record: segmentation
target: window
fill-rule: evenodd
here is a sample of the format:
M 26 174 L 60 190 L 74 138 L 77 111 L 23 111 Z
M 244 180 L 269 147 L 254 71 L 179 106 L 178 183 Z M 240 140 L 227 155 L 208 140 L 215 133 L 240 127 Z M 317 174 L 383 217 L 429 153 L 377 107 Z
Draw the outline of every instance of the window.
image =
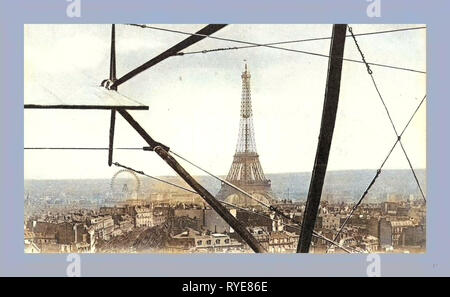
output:
M 225 239 L 225 243 L 228 244 L 230 243 L 230 240 L 229 239 Z
M 215 243 L 218 244 L 220 244 L 220 239 L 216 239 Z
M 209 245 L 211 245 L 211 240 L 207 240 L 206 244 Z
M 202 245 L 202 240 L 198 240 L 197 243 L 197 245 Z

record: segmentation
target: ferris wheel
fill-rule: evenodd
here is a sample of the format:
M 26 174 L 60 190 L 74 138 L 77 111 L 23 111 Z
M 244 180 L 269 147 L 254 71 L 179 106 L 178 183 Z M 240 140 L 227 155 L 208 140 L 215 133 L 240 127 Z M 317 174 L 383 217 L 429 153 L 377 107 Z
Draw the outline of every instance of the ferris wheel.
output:
M 141 182 L 138 176 L 134 171 L 123 169 L 116 172 L 112 177 L 110 185 L 112 197 L 115 200 L 119 199 L 124 200 L 138 197 L 140 193 Z

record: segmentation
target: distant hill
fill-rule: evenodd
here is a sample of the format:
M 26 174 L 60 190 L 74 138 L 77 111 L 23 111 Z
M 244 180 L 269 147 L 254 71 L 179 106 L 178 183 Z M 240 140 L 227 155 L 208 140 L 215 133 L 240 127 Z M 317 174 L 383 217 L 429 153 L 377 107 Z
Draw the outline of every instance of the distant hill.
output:
M 105 198 L 110 191 L 111 180 L 107 179 L 79 179 L 77 180 L 25 180 L 25 196 L 29 194 L 35 197 L 46 197 L 64 199 L 90 199 L 98 197 Z M 326 176 L 323 193 L 324 195 L 331 194 L 341 200 L 356 200 L 364 191 L 376 173 L 376 170 L 343 170 L 341 171 L 328 171 Z M 400 196 L 407 197 L 411 194 L 416 196 L 420 195 L 413 176 L 410 170 L 383 170 L 370 192 L 370 195 L 384 197 L 388 194 L 395 194 Z M 293 173 L 266 174 L 267 178 L 271 179 L 273 192 L 280 199 L 305 200 L 306 198 L 312 173 L 303 172 Z M 209 176 L 196 176 L 197 180 L 208 189 L 211 193 L 216 194 L 220 188 L 220 182 Z M 141 190 L 145 192 L 151 192 L 163 187 L 164 185 L 157 181 L 142 176 L 141 181 Z M 415 171 L 424 191 L 426 191 L 426 172 L 423 168 Z M 171 176 L 161 178 L 181 185 L 185 184 L 180 178 Z
M 347 196 L 353 198 L 358 197 L 362 194 L 376 174 L 376 170 L 344 170 L 342 171 L 329 171 L 326 175 L 323 192 L 325 194 L 333 194 L 343 197 Z M 378 196 L 390 194 L 397 194 L 407 196 L 411 194 L 416 195 L 420 194 L 412 172 L 409 170 L 383 170 L 370 191 L 372 195 Z M 306 173 L 267 174 L 267 177 L 272 180 L 272 187 L 274 192 L 285 198 L 287 197 L 287 189 L 289 188 L 289 198 L 306 198 L 308 191 L 311 177 L 311 173 Z M 424 191 L 426 190 L 426 171 L 423 169 L 418 169 L 416 174 Z

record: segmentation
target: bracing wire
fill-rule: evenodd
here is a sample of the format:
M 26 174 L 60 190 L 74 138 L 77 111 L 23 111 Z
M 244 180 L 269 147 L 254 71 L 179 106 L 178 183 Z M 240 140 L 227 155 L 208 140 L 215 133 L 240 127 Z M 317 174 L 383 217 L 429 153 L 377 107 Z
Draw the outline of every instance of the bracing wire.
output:
M 233 39 L 201 34 L 182 31 L 141 24 L 129 24 L 127 25 L 143 28 L 175 33 L 193 36 L 203 36 L 212 39 L 237 43 L 249 45 L 251 47 L 263 47 L 299 53 L 321 57 L 328 58 L 331 56 L 323 54 L 307 51 L 287 48 L 271 45 L 270 43 L 264 44 L 257 43 Z M 423 71 L 404 67 L 390 65 L 370 62 L 369 65 L 401 70 L 425 74 L 427 71 Z M 202 53 L 215 52 L 225 50 L 232 50 L 239 49 L 239 47 L 227 47 L 229 48 L 222 48 L 218 49 L 206 50 L 195 52 L 186 53 L 180 52 L 176 54 L 181 56 L 185 54 Z M 343 58 L 344 61 L 365 64 L 365 62 L 363 61 L 347 58 Z M 323 38 L 315 38 L 317 39 L 298 40 L 297 42 L 311 41 L 314 40 L 320 40 Z M 371 33 L 362 33 L 366 35 L 372 34 L 376 34 L 376 31 Z M 393 32 L 401 31 L 403 29 L 398 29 L 396 30 L 390 30 Z M 416 28 L 407 28 L 402 31 L 411 30 Z M 289 41 L 289 43 L 294 43 L 294 41 Z M 240 47 L 241 48 L 249 48 L 247 47 Z M 280 44 L 279 42 L 273 44 Z M 421 27 L 422 29 L 427 27 Z M 330 37 L 325 37 L 328 39 Z
M 301 43 L 313 41 L 330 40 L 332 37 L 319 37 L 315 38 L 311 38 L 292 40 L 267 43 L 259 45 L 251 45 L 231 47 L 223 47 L 203 50 L 179 53 L 183 55 L 198 54 L 212 52 L 232 50 L 245 49 L 264 46 Z M 371 32 L 355 34 L 355 36 L 363 36 L 379 34 L 407 31 L 423 29 L 426 29 L 426 27 L 412 27 L 408 28 L 396 29 Z M 346 37 L 351 37 L 351 35 L 347 35 Z
M 371 79 L 382 104 L 385 110 L 392 127 L 397 137 L 398 141 L 405 156 L 418 187 L 421 193 L 423 199 L 426 203 L 426 198 L 421 186 L 406 150 L 402 144 L 401 137 L 398 132 L 395 125 L 391 115 L 384 99 L 375 80 L 374 76 L 369 64 L 366 62 L 365 57 L 359 45 L 351 27 L 348 27 L 348 29 L 351 34 L 355 44 L 367 68 L 367 71 Z
M 24 147 L 24 150 L 109 150 L 109 148 L 105 147 Z M 118 148 L 114 148 L 114 150 L 143 150 L 143 148 L 133 147 L 116 147 Z
M 364 192 L 361 196 L 357 203 L 354 205 L 351 211 L 342 224 L 334 238 L 333 241 L 336 241 L 349 220 L 353 215 L 356 210 L 362 202 L 363 200 L 366 196 L 380 174 L 382 170 L 382 169 L 392 153 L 394 149 L 399 142 L 401 138 L 415 116 L 418 110 L 419 110 L 426 98 L 426 94 L 422 99 L 410 118 L 404 128 L 395 142 L 389 151 L 375 175 Z

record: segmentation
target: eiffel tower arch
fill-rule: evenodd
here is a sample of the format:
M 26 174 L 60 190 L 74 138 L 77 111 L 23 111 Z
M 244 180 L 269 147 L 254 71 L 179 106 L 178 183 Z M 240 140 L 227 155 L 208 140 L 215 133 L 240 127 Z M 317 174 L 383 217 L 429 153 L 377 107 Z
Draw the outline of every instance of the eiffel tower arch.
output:
M 241 106 L 239 131 L 237 145 L 232 164 L 226 179 L 230 183 L 244 190 L 260 201 L 270 204 L 274 202 L 274 196 L 271 189 L 271 181 L 265 177 L 256 148 L 251 98 L 250 80 L 251 76 L 246 63 L 245 69 L 241 76 L 242 80 L 242 89 Z M 220 190 L 216 196 L 217 199 L 241 206 L 254 206 L 261 205 L 231 187 L 223 183 Z

